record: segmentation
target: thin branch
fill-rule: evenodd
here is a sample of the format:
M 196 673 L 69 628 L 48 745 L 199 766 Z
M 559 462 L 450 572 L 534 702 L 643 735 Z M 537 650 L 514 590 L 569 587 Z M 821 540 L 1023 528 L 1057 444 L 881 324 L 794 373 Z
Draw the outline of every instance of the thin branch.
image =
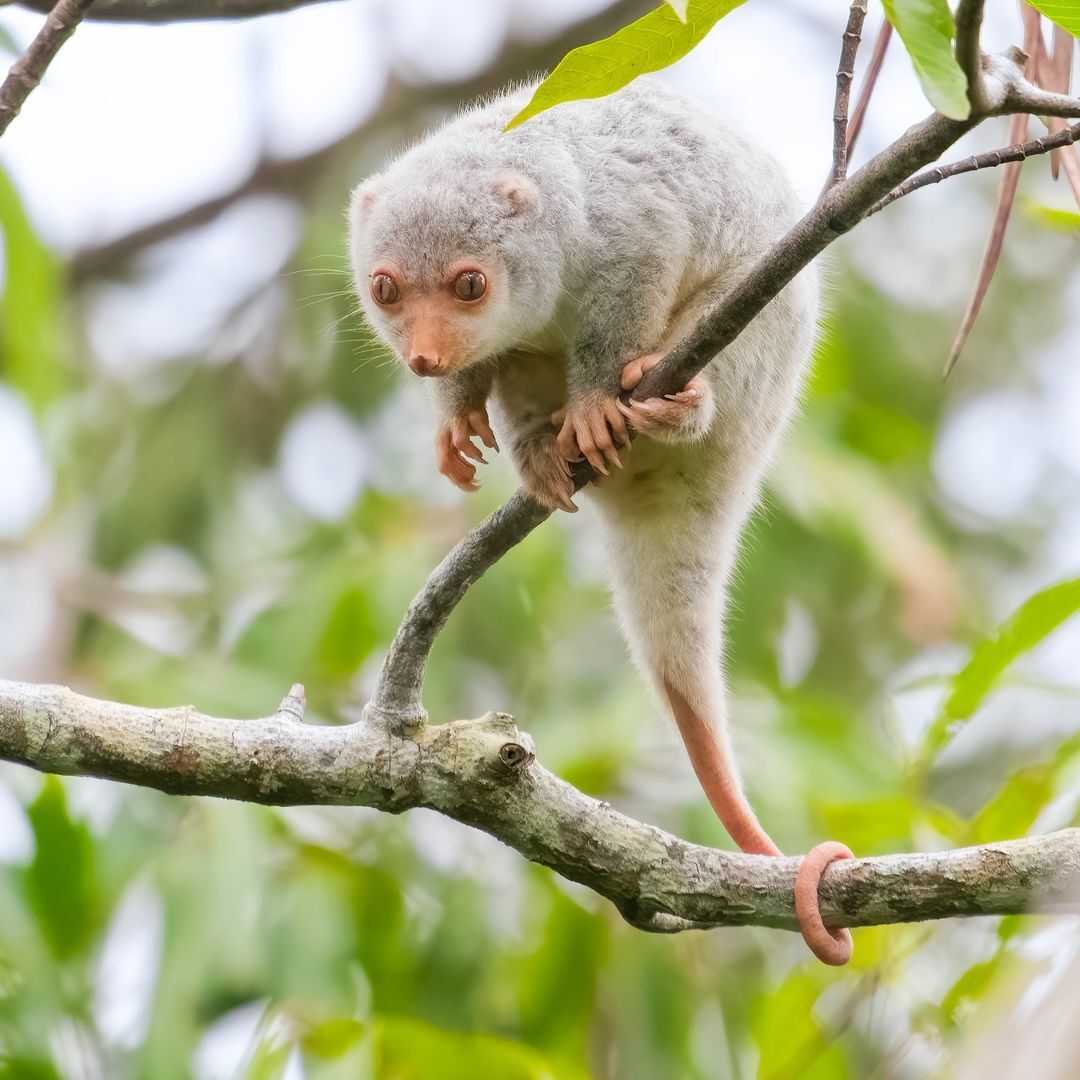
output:
M 1052 166 L 1056 155 L 1060 168 L 1064 171 L 1075 200 L 1080 208 L 1080 159 L 1077 155 L 1075 146 L 1068 147 L 1063 146 L 1050 155 Z M 1053 137 L 1063 136 L 1069 132 L 1074 132 L 1070 141 L 1074 143 L 1080 138 L 1076 133 L 1076 129 L 1067 127 L 1064 120 L 1060 118 L 1048 118 L 1048 127 Z
M 986 152 L 927 170 L 912 177 L 900 184 L 872 207 L 867 216 L 877 213 L 897 200 L 918 190 L 958 175 L 1018 162 L 1068 146 L 1080 140 L 1080 123 L 1063 128 L 1054 134 Z
M 283 12 L 327 0 L 97 0 L 89 17 L 96 21 L 114 21 L 158 24 L 171 22 L 210 19 L 238 19 Z M 46 13 L 50 8 L 50 0 L 16 0 L 21 6 Z
M 13 64 L 0 88 L 0 136 L 18 114 L 30 93 L 37 87 L 49 65 L 63 44 L 71 37 L 93 0 L 58 0 L 49 12 L 44 24 L 22 56 Z
M 1006 164 L 1003 169 L 990 231 L 974 288 L 960 324 L 950 348 L 943 372 L 943 378 L 947 378 L 955 366 L 977 318 L 999 261 L 1005 234 L 1017 191 L 1022 163 L 1021 159 Z M 1010 119 L 1010 138 L 1018 143 L 1027 129 L 1029 118 L 1026 114 L 1017 114 Z
M 532 743 L 509 716 L 489 713 L 481 719 L 427 727 L 407 739 L 367 723 L 330 727 L 301 724 L 291 706 L 303 693 L 295 686 L 279 713 L 257 720 L 217 719 L 188 708 L 152 710 L 94 700 L 62 688 L 0 682 L 0 757 L 45 772 L 106 778 L 178 794 L 193 794 L 275 805 L 363 805 L 394 813 L 423 805 L 495 836 L 525 856 L 607 897 L 633 926 L 656 933 L 748 924 L 794 930 L 793 884 L 801 858 L 745 855 L 695 845 L 624 815 L 552 775 L 536 761 Z M 1071 829 L 1042 837 L 950 851 L 847 860 L 829 866 L 819 891 L 823 916 L 829 926 L 866 926 L 964 916 L 1013 914 L 1031 911 L 1080 912 L 1080 830 Z
M 893 27 L 887 19 L 883 19 L 875 40 L 867 72 L 848 126 L 847 139 L 847 149 L 849 157 L 853 151 L 861 131 L 871 98 L 881 72 L 888 46 L 891 40 Z
M 632 396 L 641 399 L 679 392 L 712 358 L 717 356 L 790 281 L 832 242 L 852 229 L 890 189 L 936 159 L 976 124 L 980 119 L 953 120 L 936 113 L 908 131 L 846 180 L 832 187 L 812 210 L 767 252 L 731 292 L 678 346 L 646 374 Z
M 968 97 L 972 112 L 977 114 L 985 111 L 987 101 L 983 78 L 982 56 L 980 42 L 984 0 L 960 0 L 956 12 L 955 56 L 968 81 Z
M 842 47 L 836 75 L 836 87 L 833 118 L 833 163 L 829 186 L 846 178 L 849 140 L 848 125 L 849 100 L 854 74 L 855 61 L 861 38 L 863 24 L 867 13 L 867 0 L 852 0 L 847 25 L 842 38 Z
M 471 585 L 492 565 L 553 513 L 520 490 L 458 543 L 433 572 L 410 606 L 394 638 L 380 672 L 371 698 L 364 711 L 365 719 L 396 731 L 408 730 L 424 723 L 428 717 L 422 705 L 422 681 L 427 659 L 436 638 L 454 608 Z
M 1005 99 L 1003 108 L 999 108 L 996 112 L 1023 113 L 1033 115 L 1069 118 L 1080 116 L 1080 99 L 1064 94 L 1047 91 L 1021 80 L 1011 87 Z
M 943 378 L 947 378 L 954 368 L 975 323 L 999 262 L 1005 234 L 1015 201 L 1023 159 L 1007 164 L 1003 167 L 991 227 L 972 294 L 950 348 L 943 371 Z M 1020 8 L 1024 34 L 1024 80 L 1037 80 L 1040 53 L 1042 48 L 1041 15 L 1026 3 L 1021 2 Z M 1024 111 L 1011 116 L 1009 128 L 1009 144 L 1019 145 L 1028 131 L 1029 117 Z

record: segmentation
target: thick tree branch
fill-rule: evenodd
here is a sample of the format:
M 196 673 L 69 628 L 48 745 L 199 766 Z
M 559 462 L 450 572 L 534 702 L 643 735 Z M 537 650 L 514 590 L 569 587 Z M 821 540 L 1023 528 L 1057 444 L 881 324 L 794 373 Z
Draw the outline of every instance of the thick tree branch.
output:
M 47 68 L 61 47 L 71 36 L 94 0 L 56 0 L 55 6 L 51 4 L 44 24 L 23 55 L 13 64 L 0 88 L 0 136 L 20 111 L 27 98 L 40 82 Z
M 836 87 L 833 120 L 833 162 L 830 185 L 843 180 L 847 173 L 847 162 L 849 142 L 848 121 L 849 103 L 856 56 L 861 39 L 862 29 L 867 12 L 867 0 L 852 0 L 847 25 L 843 35 L 841 53 L 836 76 Z
M 302 723 L 302 688 L 295 687 L 274 716 L 252 720 L 213 718 L 189 708 L 151 710 L 89 699 L 62 688 L 0 682 L 0 758 L 52 773 L 95 776 L 181 794 L 212 796 L 273 805 L 363 805 L 394 813 L 426 806 L 495 836 L 527 857 L 601 893 L 635 926 L 657 933 L 743 924 L 795 929 L 791 887 L 801 859 L 746 855 L 694 845 L 624 815 L 555 777 L 535 761 L 531 740 L 504 714 L 424 728 L 405 739 L 375 725 L 309 726 Z M 829 926 L 863 926 L 961 916 L 1013 914 L 1030 911 L 1080 912 L 1080 830 L 1067 830 L 1044 837 L 944 852 L 859 859 L 832 864 L 822 880 L 822 913 Z

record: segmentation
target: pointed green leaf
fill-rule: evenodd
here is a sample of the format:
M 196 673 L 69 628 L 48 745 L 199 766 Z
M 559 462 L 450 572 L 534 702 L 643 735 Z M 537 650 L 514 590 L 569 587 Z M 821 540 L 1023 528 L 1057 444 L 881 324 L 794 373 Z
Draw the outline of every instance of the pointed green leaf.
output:
M 1053 22 L 1075 37 L 1080 38 L 1080 0 L 1028 0 L 1031 6 L 1040 12 Z
M 689 0 L 684 20 L 666 3 L 607 38 L 571 51 L 536 89 L 530 102 L 506 125 L 508 130 L 555 105 L 570 101 L 605 96 L 625 86 L 639 75 L 667 67 L 685 55 L 700 42 L 717 22 L 746 0 Z
M 938 112 L 953 119 L 966 119 L 970 112 L 966 77 L 956 61 L 953 49 L 955 22 L 946 0 L 883 0 L 888 19 L 905 45 L 927 98 Z
M 997 683 L 1001 675 L 1016 658 L 1037 645 L 1080 608 L 1080 577 L 1054 585 L 1032 596 L 1001 626 L 996 634 L 976 647 L 968 663 L 952 680 L 952 690 L 926 736 L 923 753 L 929 759 L 948 742 L 959 726 L 973 714 Z
M 90 942 L 97 926 L 98 894 L 93 841 L 85 826 L 72 820 L 68 813 L 65 793 L 60 781 L 54 777 L 48 777 L 39 796 L 28 808 L 28 816 L 35 838 L 36 853 L 27 875 L 28 898 L 44 938 L 57 958 L 68 958 L 82 951 Z
M 0 169 L 0 233 L 2 237 L 5 272 L 3 293 L 0 299 L 0 377 L 20 391 L 38 412 L 63 391 L 65 382 L 62 306 L 63 301 L 62 274 L 58 262 L 38 236 L 22 205 L 17 189 L 5 173 Z
M 365 1025 L 359 1021 L 351 1019 L 340 1019 L 325 1022 L 313 1028 L 303 1035 L 301 1043 L 303 1050 L 317 1057 L 329 1059 L 340 1058 L 362 1038 L 366 1031 Z
M 1026 208 L 1028 215 L 1036 221 L 1056 231 L 1073 234 L 1080 230 L 1080 212 L 1032 204 L 1029 204 Z

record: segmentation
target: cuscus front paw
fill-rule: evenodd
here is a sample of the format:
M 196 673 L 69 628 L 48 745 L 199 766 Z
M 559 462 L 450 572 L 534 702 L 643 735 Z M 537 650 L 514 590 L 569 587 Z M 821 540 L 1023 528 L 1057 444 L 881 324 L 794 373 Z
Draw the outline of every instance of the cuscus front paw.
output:
M 526 490 L 541 504 L 551 509 L 560 508 L 571 513 L 576 512 L 577 508 L 571 498 L 575 489 L 569 463 L 562 453 L 553 434 L 546 434 L 522 444 L 517 453 L 519 470 Z
M 476 480 L 475 460 L 486 465 L 486 460 L 472 439 L 478 438 L 483 445 L 498 452 L 499 448 L 485 409 L 481 408 L 453 417 L 439 427 L 436 436 L 436 450 L 439 471 L 461 489 L 467 491 L 477 491 L 480 485 Z
M 711 387 L 702 376 L 698 374 L 679 393 L 637 401 L 631 397 L 627 402 L 619 402 L 619 410 L 639 434 L 665 441 L 678 442 L 698 438 L 705 434 L 715 410 Z M 662 360 L 662 354 L 651 354 L 631 361 L 623 368 L 621 384 L 624 391 L 633 391 L 647 372 Z
M 629 444 L 629 438 L 618 397 L 609 397 L 601 393 L 594 393 L 578 399 L 552 415 L 552 422 L 561 427 L 556 441 L 560 452 L 566 461 L 575 461 L 584 457 L 595 471 L 604 476 L 609 475 L 608 465 L 622 468 L 618 451 Z

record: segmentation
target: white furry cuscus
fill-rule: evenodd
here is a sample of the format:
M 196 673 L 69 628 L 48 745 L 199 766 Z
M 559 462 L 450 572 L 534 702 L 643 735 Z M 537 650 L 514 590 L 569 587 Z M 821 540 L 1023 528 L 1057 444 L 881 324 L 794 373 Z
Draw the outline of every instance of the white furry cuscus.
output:
M 678 395 L 638 402 L 626 399 L 648 368 L 678 342 L 798 218 L 797 202 L 779 164 L 734 128 L 654 79 L 640 79 L 609 97 L 560 105 L 506 133 L 504 127 L 530 97 L 530 88 L 510 92 L 445 123 L 356 189 L 350 209 L 350 254 L 360 300 L 375 332 L 418 374 L 431 377 L 439 412 L 436 446 L 440 470 L 462 489 L 474 491 L 481 444 L 498 450 L 498 431 L 530 493 L 547 506 L 574 511 L 570 462 L 584 456 L 604 480 L 587 489 L 598 504 L 608 536 L 615 608 L 634 658 L 670 706 L 703 789 L 733 839 L 744 852 L 779 854 L 744 797 L 728 744 L 722 653 L 723 610 L 738 543 L 781 430 L 793 411 L 817 326 L 816 275 L 805 270 Z M 800 924 L 819 957 L 845 946 L 820 924 L 815 892 L 823 865 L 803 890 Z M 640 435 L 629 453 L 628 428 Z

